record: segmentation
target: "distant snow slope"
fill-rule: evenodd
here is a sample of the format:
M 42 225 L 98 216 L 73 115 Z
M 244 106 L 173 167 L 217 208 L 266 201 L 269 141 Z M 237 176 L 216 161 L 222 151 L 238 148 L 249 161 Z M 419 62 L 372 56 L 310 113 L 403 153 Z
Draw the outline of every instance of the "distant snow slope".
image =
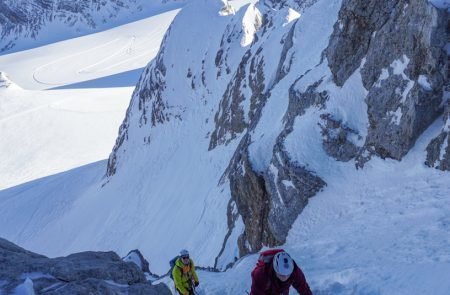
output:
M 0 89 L 0 131 L 2 135 L 0 139 L 0 190 L 41 177 L 50 175 L 103 159 L 108 155 L 117 133 L 117 129 L 123 117 L 132 88 L 100 89 L 58 90 L 42 92 L 17 89 Z
M 118 128 L 123 117 L 133 89 L 144 67 L 156 54 L 165 31 L 179 10 L 174 10 L 95 34 L 47 45 L 42 47 L 0 56 L 0 71 L 12 81 L 13 85 L 18 84 L 26 89 L 44 89 L 65 86 L 65 90 L 40 91 L 19 89 L 19 87 L 0 88 L 0 164 L 0 189 L 5 188 L 32 180 L 105 159 L 111 150 Z
M 135 79 L 128 86 L 134 86 L 137 82 L 142 68 L 157 54 L 162 38 L 170 23 L 179 10 L 171 10 L 166 12 L 102 32 L 56 43 L 33 49 L 0 56 L 0 71 L 5 71 L 17 84 L 27 89 L 47 89 L 65 85 L 75 88 L 82 88 L 86 85 L 78 85 L 75 83 L 108 77 L 113 81 L 106 81 L 103 85 L 93 82 L 90 87 L 113 87 L 125 79 L 130 82 L 129 74 Z
M 41 0 L 5 0 L 0 3 L 0 53 L 19 51 L 97 32 L 137 20 L 160 14 L 165 11 L 181 7 L 187 1 L 181 0 L 109 0 L 105 1 L 93 0 L 83 0 L 75 1 L 55 0 L 51 1 Z

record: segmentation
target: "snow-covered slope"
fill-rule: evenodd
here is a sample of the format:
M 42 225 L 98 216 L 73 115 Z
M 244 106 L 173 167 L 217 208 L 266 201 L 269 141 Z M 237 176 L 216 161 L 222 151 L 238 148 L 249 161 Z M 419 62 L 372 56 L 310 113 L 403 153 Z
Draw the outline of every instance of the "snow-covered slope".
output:
M 124 254 L 129 248 L 140 248 L 149 261 L 151 270 L 162 275 L 169 269 L 168 262 L 181 248 L 189 248 L 197 265 L 224 268 L 245 253 L 257 251 L 262 247 L 282 243 L 304 269 L 307 278 L 316 294 L 409 294 L 413 292 L 448 294 L 450 286 L 445 277 L 450 270 L 449 246 L 450 178 L 449 172 L 426 167 L 427 146 L 446 126 L 442 118 L 445 97 L 441 87 L 445 81 L 439 63 L 444 50 L 433 42 L 442 38 L 442 13 L 427 5 L 425 0 L 399 1 L 395 9 L 370 0 L 371 16 L 364 19 L 364 2 L 355 0 L 269 1 L 251 3 L 233 11 L 228 5 L 235 2 L 197 0 L 182 9 L 167 32 L 158 55 L 144 71 L 135 90 L 109 162 L 106 178 L 103 163 L 93 164 L 0 191 L 0 235 L 34 251 L 52 256 L 83 250 L 113 249 Z M 250 273 L 257 256 L 249 254 L 224 273 L 199 272 L 203 294 L 241 294 L 250 288 Z M 385 54 L 380 58 L 376 45 L 396 37 L 385 33 L 391 28 L 410 29 L 408 37 L 384 46 Z M 389 103 L 377 113 L 377 98 L 386 98 Z M 417 29 L 404 19 L 409 17 L 415 21 L 428 21 Z M 420 114 L 426 114 L 418 124 L 409 124 Z M 416 103 L 415 97 L 426 97 L 428 103 Z M 409 137 L 403 138 L 405 127 L 411 126 Z M 371 40 L 369 47 L 354 40 Z M 387 141 L 395 131 L 399 140 Z M 382 125 L 387 132 L 373 132 Z M 427 57 L 416 59 L 418 51 Z
M 128 101 L 127 97 L 131 92 L 129 88 L 103 89 L 57 90 L 45 92 L 30 91 L 19 89 L 0 89 L 0 131 L 2 135 L 0 142 L 0 157 L 2 165 L 0 172 L 0 188 L 6 188 L 83 165 L 97 161 L 106 157 L 117 133 L 117 128 L 122 118 Z
M 106 1 L 92 0 L 73 1 L 57 0 L 53 1 L 43 0 L 5 0 L 0 3 L 0 53 L 18 51 L 96 32 L 161 13 L 184 5 L 185 0 L 153 0 L 149 1 L 139 0 L 110 0 Z
M 134 86 L 143 68 L 156 54 L 165 31 L 179 10 L 172 10 L 135 22 L 98 33 L 7 55 L 0 56 L 0 65 L 1 69 L 0 84 L 8 87 L 0 87 L 0 127 L 3 135 L 0 140 L 0 188 L 5 188 L 102 160 L 108 156 Z M 35 91 L 39 89 L 54 88 L 59 86 L 61 90 L 43 91 Z M 16 83 L 26 89 L 20 89 Z
M 27 89 L 46 89 L 64 86 L 68 88 L 103 88 L 135 85 L 143 68 L 157 53 L 163 36 L 179 9 L 175 9 L 98 33 L 51 44 L 41 47 L 0 56 L 0 64 L 1 70 L 7 72 L 16 83 Z

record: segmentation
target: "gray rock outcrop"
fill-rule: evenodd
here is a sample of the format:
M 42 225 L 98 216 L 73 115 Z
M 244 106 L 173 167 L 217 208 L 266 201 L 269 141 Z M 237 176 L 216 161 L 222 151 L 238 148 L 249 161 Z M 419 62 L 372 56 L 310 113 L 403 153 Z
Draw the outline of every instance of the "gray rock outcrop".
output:
M 267 71 L 265 67 L 268 59 L 274 59 L 264 53 L 264 47 L 257 42 L 269 37 L 274 25 L 276 14 L 270 9 L 262 10 L 263 20 L 251 48 L 245 52 L 224 94 L 215 118 L 216 128 L 212 134 L 209 149 L 214 149 L 217 145 L 226 144 L 242 133 L 246 131 L 237 148 L 225 174 L 230 182 L 231 199 L 236 204 L 237 210 L 242 217 L 245 227 L 244 233 L 238 239 L 240 255 L 259 251 L 263 245 L 272 246 L 283 244 L 292 225 L 307 204 L 307 200 L 323 187 L 326 183 L 311 171 L 292 162 L 283 148 L 284 137 L 291 131 L 285 131 L 274 148 L 270 167 L 264 172 L 255 171 L 249 158 L 249 153 L 248 149 L 251 142 L 251 133 L 257 125 L 270 92 L 291 70 L 292 58 L 293 37 L 295 28 L 295 22 L 291 25 L 282 38 L 279 54 L 273 73 Z M 222 75 L 223 69 L 229 69 L 227 62 L 228 47 L 223 45 L 227 42 L 222 41 L 220 54 L 216 56 L 216 65 L 219 69 L 218 76 Z M 293 106 L 289 108 L 291 119 L 287 125 L 292 124 L 295 118 L 301 112 Z M 299 98 L 299 104 L 305 104 L 304 109 L 315 103 L 315 96 L 305 102 Z M 266 1 L 267 6 L 280 7 L 284 5 L 283 1 Z M 249 101 L 250 106 L 247 115 L 241 107 L 244 100 Z M 236 42 L 233 38 L 236 34 L 230 29 L 227 43 Z M 318 100 L 325 102 L 326 94 L 321 93 Z M 228 213 L 228 224 L 232 223 L 233 216 Z M 274 76 L 273 80 L 267 80 L 266 76 Z
M 310 171 L 305 167 L 298 165 L 293 161 L 289 157 L 283 148 L 283 141 L 279 141 L 274 148 L 273 156 L 270 166 L 265 173 L 266 187 L 270 197 L 270 208 L 268 218 L 269 227 L 274 236 L 279 244 L 285 244 L 287 235 L 293 224 L 299 215 L 307 205 L 308 199 L 312 197 L 327 184 L 318 176 L 314 172 Z
M 0 280 L 4 282 L 1 287 L 6 294 L 10 294 L 14 289 L 28 278 L 32 280 L 33 288 L 36 293 L 57 294 L 170 294 L 169 289 L 164 285 L 151 286 L 147 281 L 143 272 L 133 263 L 125 262 L 114 252 L 82 252 L 63 257 L 50 259 L 44 256 L 25 250 L 10 242 L 0 238 Z
M 243 57 L 240 63 L 237 71 L 227 87 L 220 104 L 219 109 L 215 116 L 216 129 L 212 132 L 209 148 L 210 150 L 215 148 L 218 144 L 226 144 L 233 139 L 235 139 L 237 135 L 241 133 L 248 127 L 248 123 L 245 119 L 245 113 L 240 104 L 246 99 L 242 89 L 248 88 L 247 76 L 248 66 L 250 62 L 251 52 L 248 51 Z
M 350 139 L 350 137 L 356 137 L 361 140 L 361 136 L 354 130 L 345 125 L 340 121 L 335 119 L 329 114 L 320 115 L 323 122 L 322 126 L 321 124 L 323 139 L 323 147 L 326 153 L 331 156 L 338 161 L 347 162 L 355 158 L 360 155 L 360 148 L 353 143 Z
M 262 245 L 266 245 L 273 246 L 279 244 L 281 241 L 277 239 L 269 223 L 268 217 L 271 206 L 270 202 L 271 198 L 267 190 L 264 177 L 253 170 L 248 155 L 248 145 L 251 138 L 247 135 L 241 142 L 229 166 L 227 175 L 229 179 L 232 199 L 236 204 L 239 213 L 242 217 L 245 227 L 244 233 L 239 237 L 238 244 L 240 250 L 240 254 L 243 255 L 258 251 Z
M 364 86 L 368 91 L 366 99 L 368 107 L 369 127 L 365 145 L 367 151 L 383 158 L 401 159 L 411 148 L 420 134 L 442 113 L 442 91 L 446 78 L 446 63 L 447 57 L 445 52 L 447 15 L 446 11 L 435 9 L 427 0 L 401 0 L 371 1 L 345 0 L 343 4 L 326 53 L 335 83 L 342 86 L 356 69 L 361 68 L 361 74 Z
M 151 273 L 149 267 L 149 263 L 138 249 L 136 249 L 131 251 L 123 258 L 122 259 L 126 262 L 132 262 L 136 264 L 143 272 Z
M 447 103 L 444 114 L 443 119 L 444 123 L 444 127 L 441 131 L 439 135 L 433 139 L 427 147 L 427 158 L 425 164 L 430 167 L 434 167 L 440 170 L 445 171 L 450 171 L 450 104 Z
M 304 167 L 299 166 L 292 162 L 283 148 L 283 138 L 279 140 L 273 151 L 273 157 L 269 168 L 263 173 L 258 173 L 252 168 L 248 153 L 248 146 L 250 142 L 250 136 L 246 135 L 238 148 L 228 169 L 228 175 L 232 198 L 236 205 L 245 225 L 245 232 L 239 237 L 238 244 L 241 256 L 261 250 L 262 245 L 275 246 L 285 243 L 288 233 L 297 217 L 306 206 L 309 198 L 313 196 L 326 185 L 322 179 Z M 232 216 L 228 215 L 229 223 Z

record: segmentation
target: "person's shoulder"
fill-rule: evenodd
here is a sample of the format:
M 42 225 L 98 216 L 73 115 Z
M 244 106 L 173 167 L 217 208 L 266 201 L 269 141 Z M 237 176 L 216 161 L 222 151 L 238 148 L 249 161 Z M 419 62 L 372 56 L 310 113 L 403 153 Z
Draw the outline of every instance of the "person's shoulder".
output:
M 259 266 L 255 267 L 253 271 L 252 270 L 252 275 L 255 277 L 265 277 L 267 276 L 269 271 L 268 268 L 272 267 L 271 266 L 270 264 L 265 264 L 267 265 Z
M 178 258 L 175 263 L 176 266 L 181 267 L 183 266 L 183 264 L 180 258 Z

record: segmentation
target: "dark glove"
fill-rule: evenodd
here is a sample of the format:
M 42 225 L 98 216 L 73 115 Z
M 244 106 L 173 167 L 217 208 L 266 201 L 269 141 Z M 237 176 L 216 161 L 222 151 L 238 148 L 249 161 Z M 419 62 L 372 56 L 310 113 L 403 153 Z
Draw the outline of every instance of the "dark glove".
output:
M 195 287 L 198 287 L 199 286 L 199 282 L 195 281 L 197 282 L 194 282 Z

